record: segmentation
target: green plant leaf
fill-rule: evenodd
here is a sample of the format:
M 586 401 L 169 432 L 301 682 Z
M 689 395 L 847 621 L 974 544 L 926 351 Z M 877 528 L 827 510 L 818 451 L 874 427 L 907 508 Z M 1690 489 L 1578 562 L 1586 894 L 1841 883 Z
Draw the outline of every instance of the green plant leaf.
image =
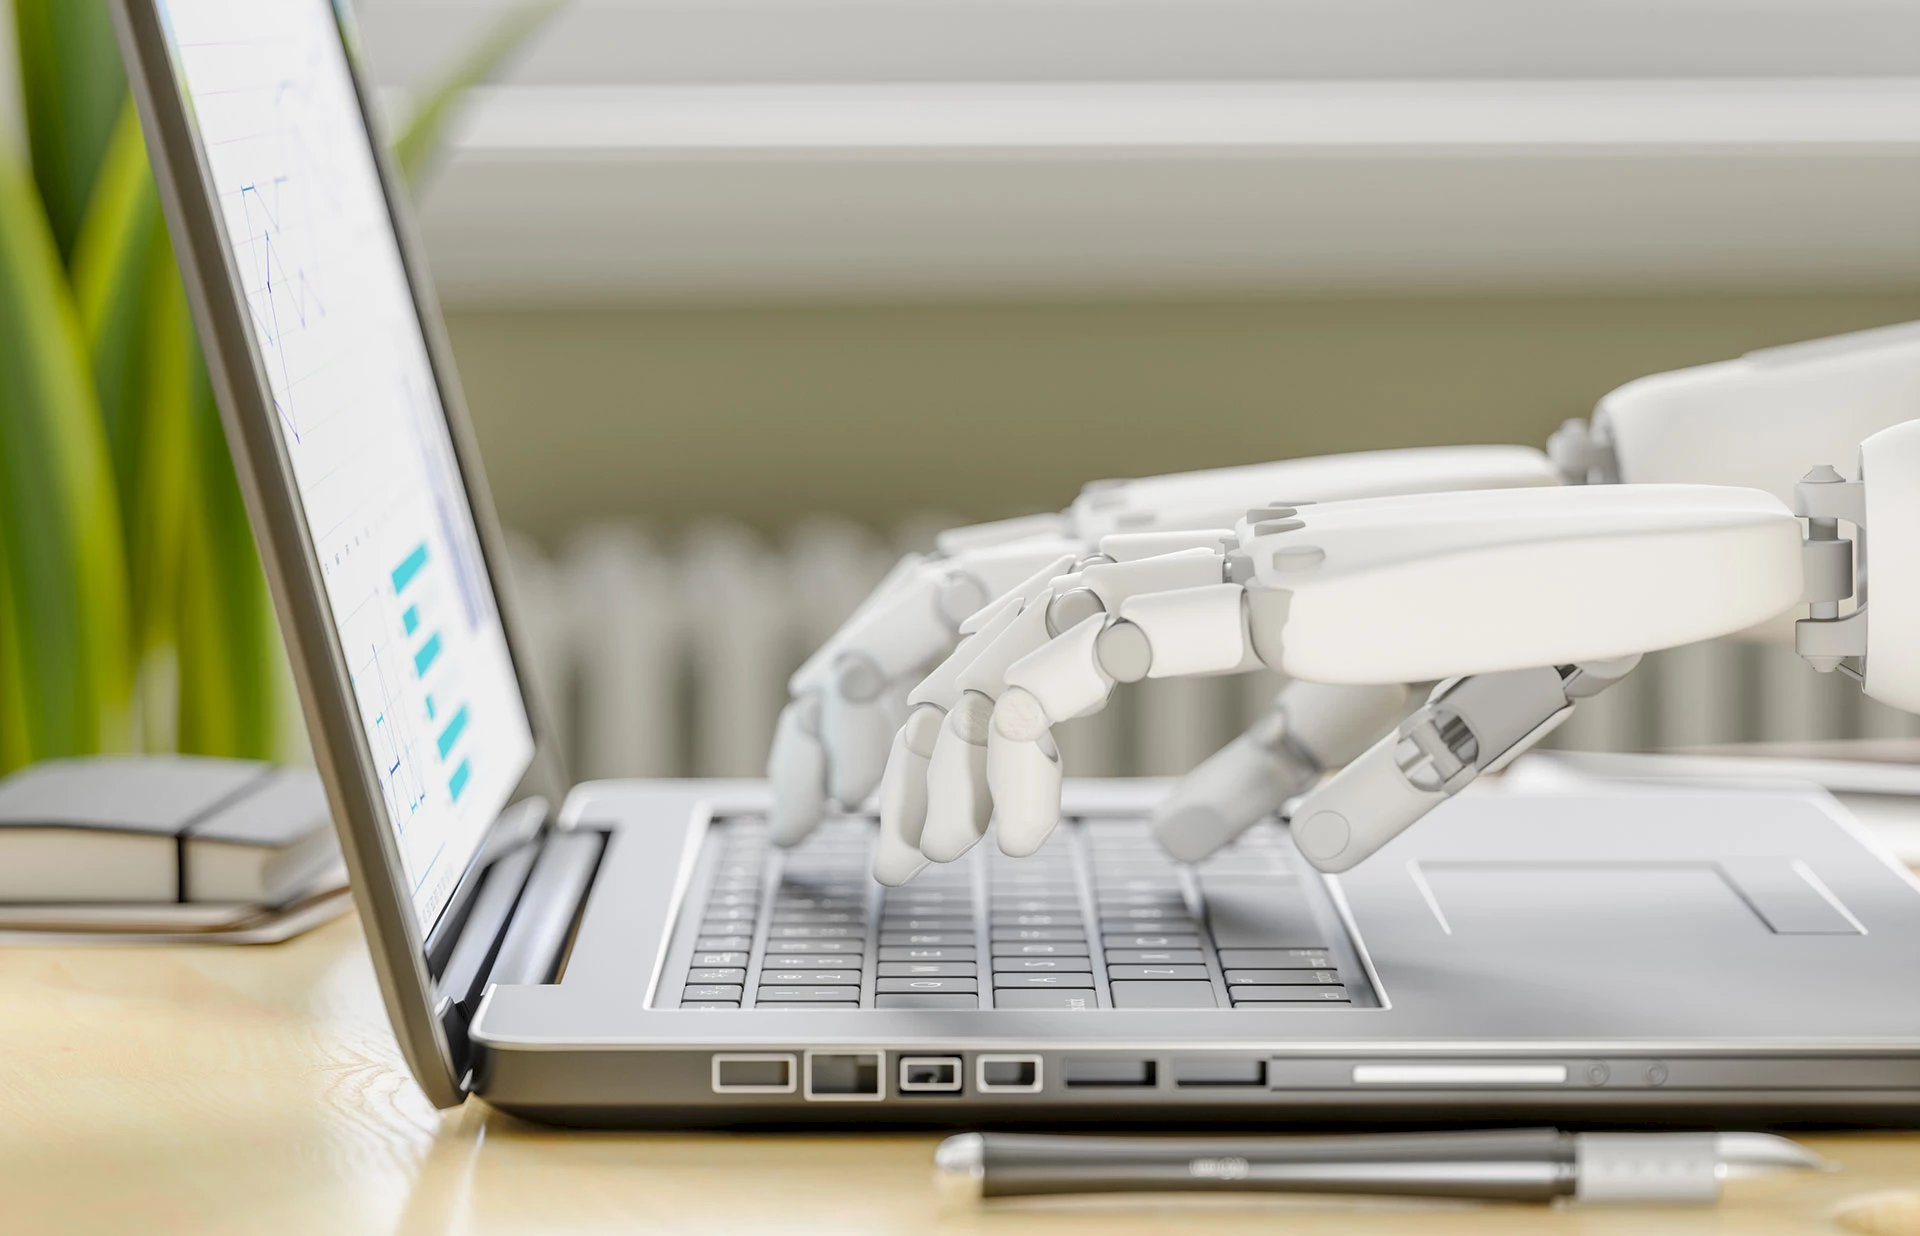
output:
M 113 458 L 116 487 L 122 498 L 124 522 L 130 527 L 136 521 L 135 484 L 142 444 L 148 294 L 147 284 L 152 276 L 151 250 L 164 227 L 137 116 L 129 99 L 123 109 L 99 173 L 70 261 L 73 291 L 92 362 L 94 384 Z
M 62 260 L 71 253 L 126 92 L 124 73 L 105 0 L 13 0 L 23 99 L 34 174 Z
M 417 102 L 392 146 L 401 173 L 410 186 L 419 187 L 437 164 L 448 124 L 455 115 L 466 94 L 474 87 L 493 78 L 511 56 L 520 51 L 531 38 L 564 4 L 566 0 L 533 0 L 508 10 L 456 66 Z
M 269 759 L 277 756 L 279 662 L 283 657 L 269 597 L 218 412 L 196 340 L 189 336 L 188 438 L 190 490 L 182 542 L 177 639 L 180 691 L 178 750 L 218 756 Z
M 125 561 L 111 465 L 74 308 L 50 227 L 24 170 L 0 149 L 0 537 L 8 612 L 3 620 L 0 699 L 16 701 L 4 729 L 7 758 L 32 759 L 97 751 L 123 742 L 129 691 Z
M 193 358 L 198 354 L 190 317 L 135 112 L 129 99 L 104 160 L 74 254 L 72 280 L 112 458 L 130 574 L 131 650 L 136 665 L 172 640 L 177 608 L 177 583 L 190 462 L 188 440 Z

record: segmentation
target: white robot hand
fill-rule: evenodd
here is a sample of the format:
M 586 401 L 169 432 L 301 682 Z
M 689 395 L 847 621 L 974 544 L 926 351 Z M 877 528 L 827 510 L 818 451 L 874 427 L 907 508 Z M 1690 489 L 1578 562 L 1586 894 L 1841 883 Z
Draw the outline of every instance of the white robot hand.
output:
M 1275 772 L 1269 796 L 1301 786 L 1316 768 L 1343 762 L 1385 719 L 1379 687 L 1446 679 L 1425 706 L 1296 805 L 1306 856 L 1329 871 L 1349 867 L 1473 778 L 1517 755 L 1563 720 L 1576 702 L 1626 673 L 1640 653 L 1738 631 L 1788 609 L 1802 598 L 1801 531 L 1794 514 L 1768 493 L 1727 487 L 1670 485 L 1492 490 L 1250 510 L 1221 552 L 1200 549 L 1091 567 L 1047 586 L 1028 605 L 1002 604 L 913 698 L 946 709 L 944 722 L 928 711 L 902 728 L 887 769 L 877 878 L 899 884 L 928 860 L 950 861 L 978 840 L 991 813 L 1008 854 L 1032 853 L 1058 822 L 1062 769 L 1050 727 L 1103 707 L 1117 682 L 1238 672 L 1265 665 L 1299 681 L 1347 688 L 1350 709 L 1315 718 L 1304 695 L 1281 706 L 1331 747 Z M 1162 838 L 1180 831 L 1172 816 L 1162 816 Z M 1223 840 L 1234 821 L 1222 818 L 1212 836 Z M 1207 841 L 1175 842 L 1197 855 Z
M 790 683 L 791 701 L 780 717 L 768 768 L 774 800 L 772 836 L 783 844 L 794 844 L 809 833 L 832 801 L 850 807 L 864 801 L 879 782 L 907 689 L 954 648 L 965 619 L 990 603 L 1014 596 L 1030 602 L 1041 587 L 1097 553 L 1106 538 L 1117 535 L 1135 538 L 1128 551 L 1136 556 L 1196 544 L 1212 547 L 1247 507 L 1281 498 L 1304 501 L 1450 490 L 1557 484 L 1561 475 L 1542 452 L 1520 447 L 1447 447 L 1324 457 L 1090 485 L 1068 512 L 954 530 L 941 536 L 935 555 L 905 559 L 839 631 L 795 673 Z M 1208 528 L 1222 531 L 1195 540 L 1191 533 Z

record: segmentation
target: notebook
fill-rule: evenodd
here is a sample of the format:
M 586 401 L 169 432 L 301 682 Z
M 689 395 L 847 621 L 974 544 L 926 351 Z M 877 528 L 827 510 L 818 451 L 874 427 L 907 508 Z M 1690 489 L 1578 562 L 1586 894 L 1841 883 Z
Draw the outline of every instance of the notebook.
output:
M 323 787 L 314 772 L 246 761 L 171 755 L 47 760 L 0 780 L 0 906 L 202 904 L 276 907 L 345 881 Z

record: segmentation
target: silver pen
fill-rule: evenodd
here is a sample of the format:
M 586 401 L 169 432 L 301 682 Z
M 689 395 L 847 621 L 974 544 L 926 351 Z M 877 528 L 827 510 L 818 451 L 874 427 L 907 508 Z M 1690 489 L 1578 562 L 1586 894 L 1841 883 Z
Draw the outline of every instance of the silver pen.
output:
M 1794 1170 L 1833 1170 L 1824 1160 L 1787 1138 L 1757 1133 L 1568 1133 L 1553 1128 L 1425 1133 L 1186 1139 L 966 1133 L 947 1138 L 935 1152 L 936 1181 L 944 1193 L 956 1198 L 981 1199 L 1115 1192 L 1271 1192 L 1422 1197 L 1524 1202 L 1559 1201 L 1710 1205 L 1725 1179 Z

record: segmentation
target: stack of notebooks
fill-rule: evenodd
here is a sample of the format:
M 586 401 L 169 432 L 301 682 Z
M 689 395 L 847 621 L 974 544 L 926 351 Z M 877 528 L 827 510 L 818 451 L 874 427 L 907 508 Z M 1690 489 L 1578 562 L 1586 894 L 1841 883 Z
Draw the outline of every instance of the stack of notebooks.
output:
M 349 904 L 345 873 L 324 793 L 314 772 L 252 762 L 181 756 L 109 757 L 45 761 L 0 780 L 0 941 L 61 939 L 267 943 L 282 940 L 343 913 Z

